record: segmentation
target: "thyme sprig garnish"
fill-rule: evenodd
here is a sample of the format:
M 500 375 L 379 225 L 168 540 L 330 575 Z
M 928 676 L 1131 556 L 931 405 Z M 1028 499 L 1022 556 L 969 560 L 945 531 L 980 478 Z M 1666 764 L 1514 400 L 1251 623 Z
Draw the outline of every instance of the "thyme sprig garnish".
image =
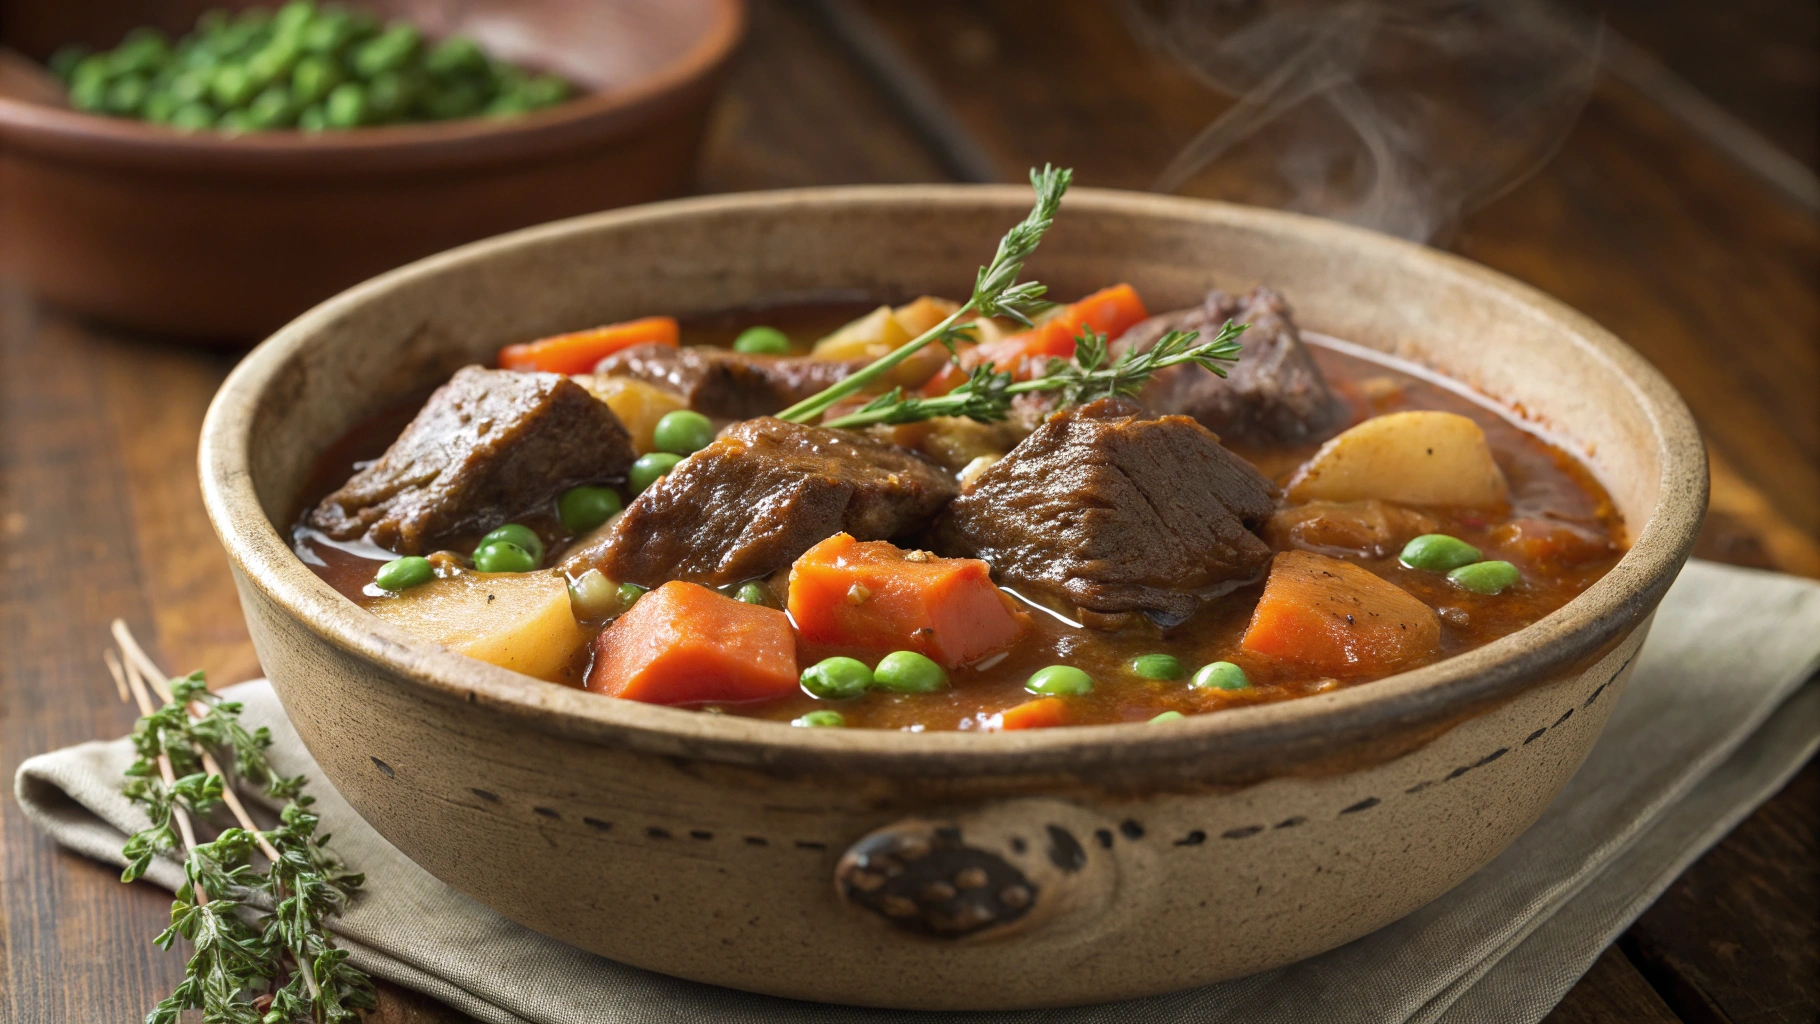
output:
M 147 808 L 151 826 L 126 840 L 124 881 L 140 878 L 155 856 L 183 845 L 185 880 L 173 901 L 171 925 L 153 941 L 166 950 L 181 936 L 193 945 L 184 980 L 147 1015 L 147 1024 L 176 1024 L 185 1009 L 200 1009 L 204 1020 L 238 1024 L 355 1024 L 359 1010 L 375 1006 L 374 985 L 329 938 L 325 919 L 342 911 L 364 880 L 328 851 L 302 777 L 279 775 L 266 756 L 272 740 L 267 729 L 248 731 L 237 719 L 242 706 L 209 693 L 201 672 L 167 682 L 122 623 L 116 620 L 113 631 L 123 654 L 107 651 L 104 659 L 125 697 L 129 688 L 142 713 L 132 736 L 137 759 L 127 771 L 126 795 Z M 236 785 L 256 786 L 268 797 L 285 800 L 276 829 L 260 830 L 237 795 Z M 194 824 L 209 817 L 225 805 L 238 825 L 225 828 L 210 842 L 198 842 Z M 147 689 L 155 689 L 164 704 L 154 707 Z M 263 872 L 254 865 L 256 853 L 267 862 Z M 234 765 L 231 775 L 222 768 L 222 759 Z M 260 903 L 271 909 L 254 917 Z
M 1037 281 L 1018 282 L 1025 261 L 1034 253 L 1051 224 L 1072 178 L 1072 171 L 1046 165 L 1041 171 L 1031 170 L 1030 178 L 1037 200 L 1028 216 L 1004 235 L 992 260 L 978 270 L 973 294 L 943 321 L 848 377 L 779 413 L 777 418 L 800 423 L 808 422 L 842 399 L 865 389 L 900 363 L 931 343 L 941 343 L 953 353 L 957 341 L 967 339 L 973 328 L 962 320 L 971 316 L 1005 318 L 1030 328 L 1032 315 L 1052 305 L 1042 299 L 1047 289 Z
M 939 416 L 960 416 L 986 423 L 1007 418 L 1015 394 L 1059 390 L 1059 405 L 1080 405 L 1103 397 L 1136 396 L 1156 372 L 1170 366 L 1192 362 L 1224 378 L 1227 369 L 1221 364 L 1237 360 L 1242 348 L 1237 339 L 1247 326 L 1227 321 L 1211 340 L 1196 344 L 1198 332 L 1170 331 L 1144 352 L 1128 351 L 1113 358 L 1106 335 L 1084 327 L 1075 340 L 1076 350 L 1074 360 L 1050 359 L 1045 375 L 1020 383 L 988 362 L 973 369 L 968 380 L 944 396 L 930 397 L 907 394 L 899 387 L 852 413 L 826 422 L 826 427 L 853 428 L 877 424 L 902 424 Z

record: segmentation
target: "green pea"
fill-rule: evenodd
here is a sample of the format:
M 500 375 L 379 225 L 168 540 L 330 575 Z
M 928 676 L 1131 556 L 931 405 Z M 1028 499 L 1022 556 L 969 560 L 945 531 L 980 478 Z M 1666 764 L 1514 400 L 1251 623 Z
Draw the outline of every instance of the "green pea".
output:
M 309 0 L 294 0 L 281 6 L 273 20 L 273 29 L 275 33 L 286 34 L 298 31 L 307 26 L 315 15 L 315 5 Z
M 287 126 L 294 121 L 294 109 L 289 91 L 282 85 L 267 87 L 247 108 L 248 117 L 260 128 L 267 129 Z
M 1464 589 L 1483 595 L 1496 595 L 1519 581 L 1522 575 L 1512 563 L 1500 560 L 1478 562 L 1457 568 L 1447 574 L 1451 581 Z
M 832 657 L 820 661 L 803 672 L 800 680 L 802 688 L 817 699 L 839 699 L 857 696 L 867 690 L 874 682 L 874 673 L 862 662 L 849 657 Z
M 273 82 L 289 76 L 297 60 L 297 49 L 295 45 L 275 41 L 249 58 L 245 66 L 247 75 L 256 88 L 262 89 Z
M 486 69 L 486 56 L 476 42 L 469 38 L 459 35 L 446 37 L 427 53 L 424 63 L 426 69 L 436 75 L 453 75 L 463 73 L 484 73 Z
M 385 563 L 377 572 L 374 581 L 377 586 L 388 591 L 398 592 L 426 583 L 435 578 L 434 569 L 428 559 L 420 556 L 404 556 Z
M 492 544 L 502 542 L 513 544 L 531 555 L 535 562 L 541 564 L 545 554 L 545 547 L 541 538 L 530 528 L 518 523 L 506 523 L 485 535 L 477 546 L 477 550 Z
M 297 125 L 300 130 L 308 132 L 319 132 L 329 128 L 322 104 L 312 104 L 299 111 Z
M 325 10 L 300 31 L 298 39 L 303 49 L 321 55 L 330 55 L 337 52 L 358 35 L 358 29 L 355 20 L 345 11 L 329 11 Z
M 169 122 L 172 127 L 184 130 L 200 130 L 212 127 L 216 120 L 216 113 L 207 103 L 195 102 L 181 105 L 172 114 Z
M 922 654 L 909 651 L 897 651 L 884 656 L 872 672 L 875 687 L 899 693 L 927 693 L 940 691 L 948 685 L 948 676 L 941 666 Z
M 612 488 L 596 486 L 578 486 L 565 492 L 558 500 L 558 517 L 565 530 L 573 534 L 581 534 L 598 527 L 622 509 L 622 503 L 618 494 Z
M 362 45 L 354 52 L 352 66 L 359 75 L 370 78 L 386 72 L 400 70 L 414 56 L 421 42 L 421 36 L 414 27 L 403 23 L 394 23 L 378 36 Z
M 1030 676 L 1025 685 L 1026 690 L 1033 693 L 1051 695 L 1076 695 L 1090 693 L 1094 688 L 1094 681 L 1088 673 L 1076 667 L 1064 665 L 1054 665 L 1042 669 Z
M 149 82 L 145 76 L 135 72 L 116 79 L 109 85 L 105 99 L 105 108 L 108 112 L 117 116 L 126 116 L 139 113 L 146 101 L 149 91 Z
M 67 84 L 73 81 L 75 70 L 92 53 L 89 49 L 79 44 L 73 44 L 61 48 L 52 54 L 47 63 L 53 73 Z
M 1400 562 L 1411 568 L 1435 572 L 1446 572 L 1478 561 L 1482 557 L 1479 549 L 1457 538 L 1444 534 L 1426 534 L 1412 539 L 1403 549 L 1400 555 Z
M 1216 661 L 1202 667 L 1196 671 L 1191 681 L 1193 687 L 1201 689 L 1215 689 L 1232 691 L 1246 689 L 1251 685 L 1248 676 L 1240 666 L 1228 661 Z
M 639 457 L 634 463 L 628 474 L 628 483 L 634 494 L 640 494 L 670 471 L 678 463 L 682 460 L 682 456 L 666 452 L 654 452 Z
M 254 93 L 254 85 L 244 66 L 239 64 L 228 64 L 216 69 L 211 82 L 211 97 L 219 107 L 230 110 L 240 107 L 249 101 Z
M 660 451 L 683 455 L 691 454 L 707 446 L 714 439 L 714 426 L 706 416 L 690 410 L 677 410 L 668 413 L 659 419 L 654 429 L 653 439 L 656 446 Z
M 543 74 L 531 77 L 522 88 L 521 95 L 529 107 L 538 108 L 556 105 L 567 99 L 570 91 L 569 82 L 553 75 Z
M 104 77 L 78 78 L 70 88 L 68 96 L 71 106 L 78 110 L 93 113 L 100 113 L 106 111 L 109 88 L 109 80 Z
M 186 104 L 205 100 L 211 89 L 212 76 L 205 71 L 191 69 L 179 73 L 173 77 L 166 88 L 167 92 L 182 104 Z
M 403 75 L 393 72 L 386 72 L 373 77 L 366 89 L 371 120 L 382 122 L 399 120 L 407 113 L 415 98 L 415 86 Z
M 299 60 L 292 71 L 291 86 L 294 97 L 299 104 L 312 104 L 327 96 L 330 91 L 341 82 L 341 72 L 336 64 L 321 57 L 309 56 Z
M 474 566 L 478 571 L 486 573 L 520 573 L 534 571 L 538 566 L 538 560 L 528 551 L 516 544 L 508 541 L 496 541 L 479 547 L 473 555 Z
M 148 97 L 142 109 L 142 115 L 146 120 L 157 123 L 169 123 L 176 112 L 184 103 L 167 91 L 156 91 Z
M 1153 680 L 1177 680 L 1186 674 L 1186 669 L 1178 659 L 1170 655 L 1162 654 L 1151 654 L 1138 657 L 1131 662 L 1131 668 L 1134 673 L 1142 678 Z
M 648 588 L 632 583 L 623 583 L 618 586 L 617 591 L 622 609 L 630 609 L 644 594 L 648 592 Z
M 442 85 L 427 94 L 423 99 L 427 112 L 434 119 L 444 120 L 471 116 L 479 112 L 488 99 L 480 87 L 470 82 L 458 81 Z
M 840 713 L 830 710 L 815 710 L 807 713 L 792 721 L 792 725 L 800 727 L 811 727 L 820 728 L 845 726 L 845 719 Z
M 226 133 L 244 133 L 253 131 L 257 128 L 246 111 L 242 109 L 224 111 L 216 120 L 214 127 L 219 130 Z
M 744 354 L 767 355 L 782 355 L 790 353 L 791 347 L 788 337 L 780 330 L 767 326 L 755 326 L 742 331 L 733 342 L 733 350 Z
M 1178 711 L 1170 710 L 1160 713 L 1148 721 L 1151 724 L 1163 723 L 1184 720 L 1186 716 Z
M 368 119 L 367 99 L 365 89 L 356 83 L 346 82 L 331 90 L 325 102 L 324 115 L 327 126 L 337 128 L 351 128 L 359 126 Z
M 737 599 L 745 603 L 762 606 L 769 606 L 769 601 L 765 587 L 758 582 L 752 581 L 741 585 L 736 594 Z

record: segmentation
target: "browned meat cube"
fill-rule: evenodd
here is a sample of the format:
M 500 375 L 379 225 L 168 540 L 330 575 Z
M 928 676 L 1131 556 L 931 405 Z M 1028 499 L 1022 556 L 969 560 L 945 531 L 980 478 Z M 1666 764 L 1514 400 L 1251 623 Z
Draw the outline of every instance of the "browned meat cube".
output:
M 799 425 L 767 417 L 737 424 L 704 449 L 687 458 L 637 498 L 617 520 L 566 558 L 562 567 L 572 575 L 594 567 L 613 580 L 653 586 L 672 580 L 721 585 L 761 577 L 786 567 L 812 545 L 843 531 L 861 540 L 885 540 L 919 532 L 958 491 L 952 476 L 907 450 L 856 433 Z
M 629 348 L 603 359 L 594 370 L 598 374 L 630 377 L 673 390 L 687 399 L 690 408 L 713 418 L 743 419 L 774 414 L 821 391 L 868 364 L 864 361 L 830 361 L 802 357 L 749 355 L 711 346 L 642 345 Z
M 485 369 L 472 365 L 461 370 L 432 395 L 421 411 L 380 459 L 361 470 L 309 513 L 308 524 L 337 539 L 366 538 L 399 554 L 417 554 L 457 537 L 483 532 L 527 513 L 546 511 L 564 489 L 623 477 L 635 456 L 629 436 L 610 409 L 565 375 Z
M 1141 611 L 1165 626 L 1189 617 L 1203 599 L 1262 576 L 1272 552 L 1251 530 L 1274 511 L 1273 485 L 1194 420 L 1181 416 L 1150 418 L 1133 402 L 1108 398 L 1054 414 L 1004 458 L 988 468 L 938 519 L 934 536 L 939 553 L 985 558 L 1001 582 L 1034 600 L 1058 601 L 1099 617 Z
M 1157 372 L 1138 398 L 1153 413 L 1189 415 L 1218 434 L 1236 439 L 1285 442 L 1311 438 L 1335 424 L 1342 410 L 1306 348 L 1282 296 L 1264 286 L 1239 299 L 1214 289 L 1199 307 L 1165 313 L 1138 324 L 1113 343 L 1114 353 L 1146 350 L 1170 330 L 1199 330 L 1204 341 L 1228 320 L 1251 325 L 1239 339 L 1244 351 L 1225 379 L 1195 364 L 1179 364 Z

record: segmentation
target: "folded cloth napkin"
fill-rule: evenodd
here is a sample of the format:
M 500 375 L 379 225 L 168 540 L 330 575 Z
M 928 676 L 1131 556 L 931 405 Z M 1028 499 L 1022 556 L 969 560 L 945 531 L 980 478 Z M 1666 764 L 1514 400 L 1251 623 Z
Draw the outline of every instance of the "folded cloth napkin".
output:
M 226 694 L 245 703 L 244 721 L 272 727 L 274 764 L 285 773 L 307 773 L 335 848 L 369 878 L 365 893 L 333 927 L 360 967 L 496 1024 L 784 1022 L 918 1022 L 940 1018 L 1116 1024 L 1131 1022 L 1532 1022 L 1541 1019 L 1617 935 L 1687 866 L 1779 788 L 1820 745 L 1820 683 L 1808 683 L 1820 663 L 1820 586 L 1789 577 L 1694 561 L 1665 598 L 1633 677 L 1589 759 L 1536 825 L 1496 860 L 1437 901 L 1376 933 L 1307 961 L 1234 981 L 1153 998 L 1067 1010 L 996 1014 L 936 1014 L 857 1009 L 765 997 L 674 979 L 602 959 L 520 927 L 440 883 L 381 839 L 323 780 L 264 680 L 233 687 Z M 20 767 L 15 790 L 26 813 L 58 843 L 116 865 L 125 833 L 144 826 L 144 815 L 120 796 L 121 773 L 133 758 L 126 740 L 87 743 L 31 759 Z M 170 889 L 182 880 L 176 861 L 159 861 L 146 877 Z

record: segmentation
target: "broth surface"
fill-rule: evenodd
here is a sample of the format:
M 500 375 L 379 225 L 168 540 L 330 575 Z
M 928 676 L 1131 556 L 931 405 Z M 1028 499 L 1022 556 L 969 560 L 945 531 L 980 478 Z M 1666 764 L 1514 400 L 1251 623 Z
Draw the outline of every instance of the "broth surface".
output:
M 1523 572 L 1523 582 L 1497 595 L 1479 595 L 1454 585 L 1443 574 L 1407 568 L 1391 553 L 1343 557 L 1406 590 L 1440 614 L 1442 643 L 1433 661 L 1475 648 L 1519 630 L 1563 606 L 1613 567 L 1625 548 L 1623 523 L 1605 491 L 1582 463 L 1480 400 L 1375 359 L 1339 350 L 1316 333 L 1302 335 L 1348 415 L 1328 434 L 1294 446 L 1228 445 L 1281 485 L 1329 437 L 1374 415 L 1429 409 L 1467 416 L 1480 426 L 1510 486 L 1510 509 L 1495 519 L 1463 509 L 1422 508 L 1436 529 L 1478 547 L 1486 558 L 1510 561 Z M 1335 679 L 1240 649 L 1240 641 L 1264 585 L 1260 581 L 1204 603 L 1194 617 L 1166 631 L 1147 625 L 1110 632 L 1080 627 L 1046 608 L 1028 604 L 1032 629 L 1011 651 L 978 667 L 950 670 L 951 686 L 940 693 L 907 695 L 873 692 L 835 703 L 801 693 L 760 703 L 705 709 L 787 722 L 809 711 L 836 707 L 850 726 L 915 730 L 992 728 L 997 714 L 1033 698 L 1023 685 L 1032 672 L 1051 664 L 1071 664 L 1094 676 L 1094 692 L 1070 698 L 1078 724 L 1149 720 L 1161 712 L 1206 713 L 1237 705 L 1279 701 L 1370 682 L 1374 677 Z M 873 303 L 823 303 L 725 314 L 684 326 L 683 344 L 729 344 L 739 329 L 760 322 L 783 329 L 804 352 L 807 343 L 872 307 Z M 421 397 L 352 430 L 323 455 L 305 495 L 305 509 L 341 484 L 355 468 L 383 453 L 420 406 Z M 295 535 L 297 553 L 336 590 L 364 607 L 384 598 L 369 588 L 379 558 L 392 556 L 375 548 L 337 543 L 300 527 Z M 1156 681 L 1140 678 L 1129 667 L 1133 658 L 1156 653 L 1173 655 L 1190 669 L 1220 659 L 1241 665 L 1253 686 L 1237 691 L 1192 688 L 1186 680 Z M 873 663 L 881 653 L 798 642 L 798 664 L 804 668 L 827 656 L 851 655 Z M 550 539 L 553 554 L 567 542 L 552 517 L 522 520 Z M 587 675 L 590 644 L 562 680 L 579 687 Z M 781 607 L 783 572 L 767 584 Z

